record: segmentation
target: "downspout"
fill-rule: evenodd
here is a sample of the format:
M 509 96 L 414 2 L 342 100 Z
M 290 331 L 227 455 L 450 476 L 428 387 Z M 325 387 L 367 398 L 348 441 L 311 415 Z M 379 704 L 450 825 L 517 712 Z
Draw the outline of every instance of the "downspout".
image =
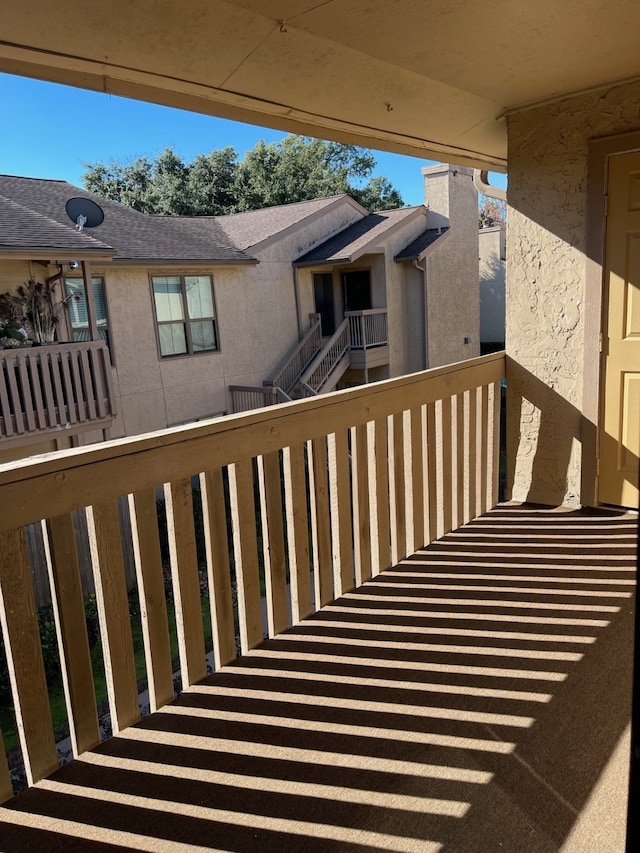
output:
M 296 316 L 299 340 L 302 340 L 303 335 L 299 291 L 298 269 L 294 264 L 292 267 L 293 273 L 293 285 Z
M 429 365 L 428 346 L 429 341 L 428 318 L 427 278 L 426 259 L 424 261 L 425 265 L 424 268 L 419 265 L 417 258 L 413 260 L 413 265 L 415 269 L 422 273 L 423 291 L 423 307 L 424 329 L 424 369 L 428 369 Z

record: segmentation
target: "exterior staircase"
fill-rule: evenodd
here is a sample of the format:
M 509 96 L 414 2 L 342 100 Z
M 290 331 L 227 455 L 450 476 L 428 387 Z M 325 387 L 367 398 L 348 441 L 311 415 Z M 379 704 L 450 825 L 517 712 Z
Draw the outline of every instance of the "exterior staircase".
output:
M 388 363 L 387 309 L 372 309 L 363 311 L 345 312 L 345 318 L 330 338 L 322 338 L 320 314 L 310 314 L 310 327 L 302 339 L 288 355 L 273 377 L 264 381 L 262 386 L 230 386 L 233 409 L 236 413 L 301 398 L 309 397 L 334 390 L 348 368 L 366 369 Z

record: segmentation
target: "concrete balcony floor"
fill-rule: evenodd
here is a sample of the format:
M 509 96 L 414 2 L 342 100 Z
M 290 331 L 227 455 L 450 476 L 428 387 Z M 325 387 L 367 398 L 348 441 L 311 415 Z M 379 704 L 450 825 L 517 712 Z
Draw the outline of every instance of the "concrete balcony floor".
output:
M 92 853 L 107 851 L 337 851 L 410 851 L 452 853 L 617 853 L 624 850 L 637 516 L 615 512 L 554 510 L 504 505 L 451 533 L 180 695 L 173 703 L 71 763 L 0 809 L 0 846 L 4 853 L 35 850 Z

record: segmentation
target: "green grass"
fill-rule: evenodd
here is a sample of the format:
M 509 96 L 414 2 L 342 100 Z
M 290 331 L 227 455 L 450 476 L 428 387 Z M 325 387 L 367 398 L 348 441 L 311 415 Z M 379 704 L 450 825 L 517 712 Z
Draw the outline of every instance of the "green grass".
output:
M 68 735 L 67 713 L 61 678 L 55 684 L 49 686 L 49 695 L 52 718 L 56 740 L 60 740 Z M 146 690 L 146 668 L 141 620 L 137 608 L 131 620 L 135 663 L 139 692 Z M 96 642 L 91 649 L 91 655 L 96 701 L 101 712 L 100 706 L 107 701 L 107 688 L 101 642 Z M 8 753 L 19 745 L 15 716 L 12 707 L 0 706 L 0 732 L 4 739 L 5 748 Z M 178 647 L 176 623 L 174 606 L 168 605 L 168 617 L 171 652 L 174 672 L 178 667 Z M 211 615 L 208 597 L 202 596 L 201 600 L 206 650 L 210 649 L 212 645 Z

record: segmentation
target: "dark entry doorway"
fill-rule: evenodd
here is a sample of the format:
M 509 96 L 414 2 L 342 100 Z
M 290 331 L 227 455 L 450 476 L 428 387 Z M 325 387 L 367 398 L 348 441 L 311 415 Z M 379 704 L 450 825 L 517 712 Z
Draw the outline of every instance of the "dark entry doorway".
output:
M 371 287 L 370 270 L 366 270 L 357 270 L 343 273 L 343 282 L 345 309 L 347 311 L 359 311 L 372 309 Z
M 335 330 L 335 315 L 333 285 L 333 277 L 331 273 L 313 274 L 314 294 L 316 313 L 321 314 L 321 327 L 323 336 L 329 336 L 334 334 Z

